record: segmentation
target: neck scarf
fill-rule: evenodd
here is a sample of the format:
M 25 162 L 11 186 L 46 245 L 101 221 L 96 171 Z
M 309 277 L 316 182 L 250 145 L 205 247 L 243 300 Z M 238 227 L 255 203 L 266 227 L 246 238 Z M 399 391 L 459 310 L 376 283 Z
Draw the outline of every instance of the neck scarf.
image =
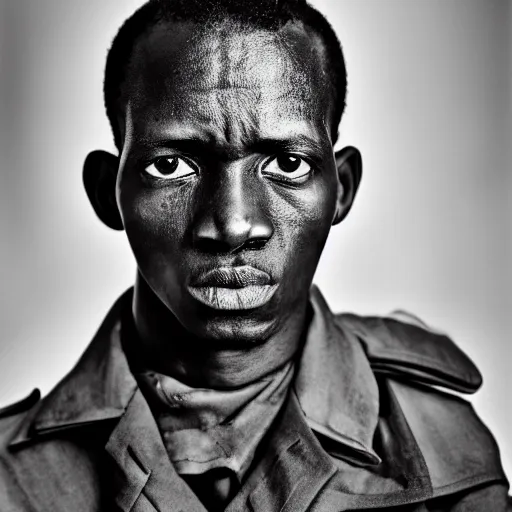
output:
M 240 482 L 251 463 L 258 445 L 269 429 L 285 400 L 293 376 L 294 364 L 290 362 L 285 366 L 257 381 L 236 390 L 218 390 L 193 388 L 171 377 L 154 372 L 143 372 L 137 376 L 142 391 L 151 403 L 156 403 L 155 417 L 169 456 L 177 472 L 182 475 L 198 475 L 214 469 L 227 468 L 234 472 Z

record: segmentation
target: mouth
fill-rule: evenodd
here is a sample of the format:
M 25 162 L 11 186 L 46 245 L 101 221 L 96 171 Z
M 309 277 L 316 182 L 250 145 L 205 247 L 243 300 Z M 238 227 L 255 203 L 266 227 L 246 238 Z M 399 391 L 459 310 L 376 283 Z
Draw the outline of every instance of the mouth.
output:
M 216 310 L 247 310 L 261 307 L 271 299 L 277 289 L 278 285 L 273 283 L 269 274 L 250 266 L 239 266 L 237 267 L 220 267 L 201 274 L 188 288 L 190 294 L 201 303 Z

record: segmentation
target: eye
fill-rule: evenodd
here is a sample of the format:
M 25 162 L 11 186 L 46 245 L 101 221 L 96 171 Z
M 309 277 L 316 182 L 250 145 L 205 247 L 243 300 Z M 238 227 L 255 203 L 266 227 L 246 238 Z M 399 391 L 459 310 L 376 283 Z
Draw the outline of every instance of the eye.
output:
M 143 170 L 148 174 L 155 178 L 163 180 L 174 180 L 191 176 L 196 175 L 197 171 L 188 163 L 184 159 L 174 156 L 172 157 L 163 157 L 159 158 Z
M 290 154 L 285 154 L 273 158 L 265 162 L 261 170 L 263 175 L 265 175 L 286 181 L 305 182 L 308 178 L 312 170 L 311 166 L 301 158 L 296 155 Z

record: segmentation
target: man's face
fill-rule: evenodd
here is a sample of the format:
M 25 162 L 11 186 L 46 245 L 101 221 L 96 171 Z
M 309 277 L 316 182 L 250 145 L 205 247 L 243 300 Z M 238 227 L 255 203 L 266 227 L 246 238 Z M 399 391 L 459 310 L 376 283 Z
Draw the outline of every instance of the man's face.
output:
M 117 185 L 117 200 L 123 223 L 141 274 L 149 286 L 188 331 L 202 338 L 240 344 L 260 342 L 284 328 L 306 303 L 309 288 L 335 213 L 338 181 L 331 140 L 331 90 L 319 60 L 315 40 L 301 27 L 289 25 L 276 34 L 263 31 L 241 31 L 228 26 L 201 34 L 193 24 L 160 24 L 137 42 L 125 83 L 126 105 L 123 146 Z

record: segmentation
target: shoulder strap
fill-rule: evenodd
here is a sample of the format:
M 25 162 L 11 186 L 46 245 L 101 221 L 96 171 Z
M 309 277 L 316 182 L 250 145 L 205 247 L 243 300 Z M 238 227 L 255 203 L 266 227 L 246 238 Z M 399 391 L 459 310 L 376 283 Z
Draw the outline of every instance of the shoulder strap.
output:
M 356 335 L 360 340 L 375 373 L 386 374 L 423 384 L 434 385 L 465 393 L 475 393 L 482 384 L 482 376 L 472 361 L 457 346 L 449 337 L 433 330 L 411 315 L 402 312 L 394 317 L 363 317 L 351 314 L 336 315 L 336 321 Z

